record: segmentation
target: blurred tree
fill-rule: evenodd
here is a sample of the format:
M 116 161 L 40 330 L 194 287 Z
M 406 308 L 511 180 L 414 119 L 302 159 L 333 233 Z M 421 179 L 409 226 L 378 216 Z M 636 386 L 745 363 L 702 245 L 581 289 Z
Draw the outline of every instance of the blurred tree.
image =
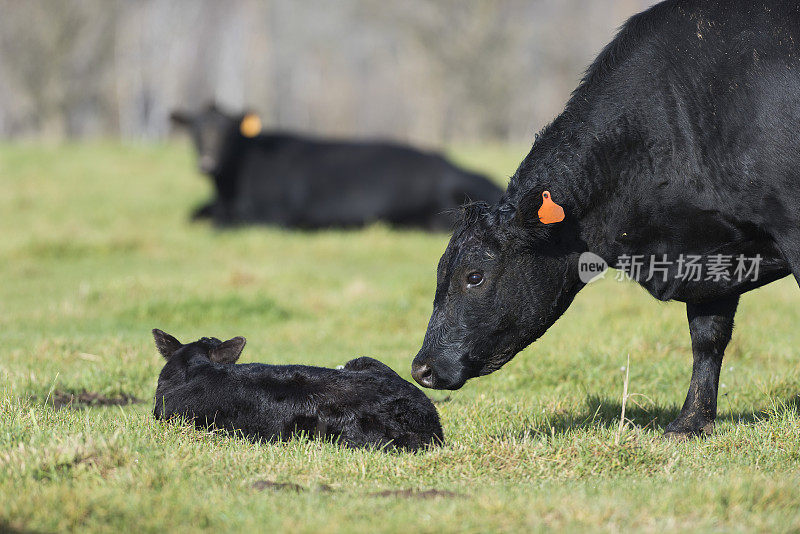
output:
M 112 135 L 131 140 L 161 138 L 169 133 L 168 114 L 173 107 L 197 107 L 213 99 L 234 109 L 251 108 L 261 112 L 271 127 L 302 130 L 326 135 L 386 137 L 433 145 L 456 141 L 530 141 L 534 132 L 558 113 L 589 62 L 626 17 L 652 4 L 654 0 L 263 0 L 0 0 L 0 138 L 33 137 L 66 138 Z
M 102 132 L 102 113 L 110 111 L 108 102 L 102 100 L 102 95 L 106 92 L 112 67 L 114 4 L 103 7 L 104 2 L 97 0 L 78 0 L 67 2 L 18 2 L 3 0 L 0 4 L 0 45 L 4 92 L 3 97 L 4 134 L 35 132 L 50 136 L 75 137 Z M 101 113 L 92 113 L 96 108 Z

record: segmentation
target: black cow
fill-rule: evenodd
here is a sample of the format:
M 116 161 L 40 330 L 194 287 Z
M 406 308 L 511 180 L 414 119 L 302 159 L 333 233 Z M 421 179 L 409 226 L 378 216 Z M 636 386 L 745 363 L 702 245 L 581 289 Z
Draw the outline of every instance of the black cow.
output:
M 394 225 L 439 230 L 452 228 L 452 210 L 469 200 L 496 203 L 503 191 L 483 176 L 458 168 L 440 155 L 386 142 L 356 142 L 321 140 L 283 133 L 261 133 L 260 121 L 254 114 L 228 115 L 212 104 L 198 114 L 174 112 L 171 120 L 190 129 L 199 157 L 200 170 L 214 179 L 217 196 L 211 203 L 195 211 L 195 217 L 210 217 L 218 224 L 262 223 L 298 228 L 355 227 L 381 220 Z
M 562 315 L 584 284 L 579 269 L 579 256 L 588 250 L 628 273 L 658 299 L 686 302 L 694 359 L 690 388 L 679 417 L 665 428 L 669 437 L 684 437 L 712 432 L 716 415 L 719 374 L 740 295 L 793 273 L 800 283 L 800 2 L 784 0 L 668 0 L 630 19 L 594 62 L 560 116 L 540 133 L 497 207 L 469 207 L 439 263 L 434 309 L 423 344 L 413 363 L 413 378 L 426 387 L 457 389 L 469 378 L 494 372 L 540 336 Z M 631 258 L 647 266 L 638 273 Z
M 235 364 L 245 346 L 245 338 L 239 337 L 223 342 L 215 338 L 206 338 L 184 345 L 172 336 L 156 329 L 153 333 L 157 348 L 167 361 L 160 374 L 155 398 L 154 415 L 156 419 L 185 418 L 193 421 L 198 428 L 217 428 L 240 433 L 249 439 L 270 441 L 287 440 L 302 431 L 312 438 L 333 439 L 350 446 L 413 450 L 433 444 L 443 443 L 443 434 L 437 411 L 426 395 L 378 360 L 364 357 L 351 360 L 341 370 L 297 365 Z

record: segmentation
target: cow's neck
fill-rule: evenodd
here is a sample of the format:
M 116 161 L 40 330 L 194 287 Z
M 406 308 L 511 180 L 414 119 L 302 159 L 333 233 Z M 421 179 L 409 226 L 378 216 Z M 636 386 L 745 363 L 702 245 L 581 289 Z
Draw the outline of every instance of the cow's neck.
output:
M 598 116 L 586 110 L 577 110 L 568 106 L 567 110 L 538 136 L 531 150 L 511 180 L 503 201 L 516 206 L 527 195 L 540 195 L 543 190 L 550 191 L 554 201 L 564 206 L 568 215 L 576 222 L 587 249 L 601 254 L 609 248 L 608 235 L 603 232 L 605 218 L 610 216 L 610 206 L 626 196 L 628 190 L 653 172 L 647 152 L 652 147 L 651 136 L 646 128 L 629 120 L 623 110 Z
M 244 152 L 241 146 L 249 140 L 238 135 L 238 131 L 237 134 L 236 142 L 230 143 L 224 151 L 220 162 L 219 169 L 215 172 L 213 176 L 219 197 L 224 201 L 232 201 L 238 193 L 241 171 L 244 159 L 242 156 Z

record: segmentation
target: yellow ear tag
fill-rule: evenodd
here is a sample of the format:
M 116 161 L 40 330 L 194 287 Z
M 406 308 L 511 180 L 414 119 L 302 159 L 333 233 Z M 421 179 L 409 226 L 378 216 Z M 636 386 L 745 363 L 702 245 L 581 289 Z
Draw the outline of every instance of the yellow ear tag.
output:
M 245 137 L 252 138 L 257 136 L 262 131 L 262 124 L 260 118 L 255 114 L 249 113 L 251 114 L 246 114 L 240 123 L 240 133 Z

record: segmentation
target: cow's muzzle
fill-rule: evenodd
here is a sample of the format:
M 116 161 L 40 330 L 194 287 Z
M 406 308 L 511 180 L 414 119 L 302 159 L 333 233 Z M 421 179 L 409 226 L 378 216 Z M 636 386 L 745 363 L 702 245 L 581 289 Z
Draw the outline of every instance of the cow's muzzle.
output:
M 429 365 L 425 363 L 422 364 L 412 363 L 412 376 L 417 383 L 427 388 L 434 388 L 434 380 L 433 371 Z
M 412 364 L 412 376 L 417 383 L 424 387 L 434 389 L 446 389 L 453 390 L 458 389 L 463 386 L 466 380 L 463 376 L 463 373 L 455 369 L 448 369 L 449 366 L 440 366 L 421 355 L 417 355 Z

